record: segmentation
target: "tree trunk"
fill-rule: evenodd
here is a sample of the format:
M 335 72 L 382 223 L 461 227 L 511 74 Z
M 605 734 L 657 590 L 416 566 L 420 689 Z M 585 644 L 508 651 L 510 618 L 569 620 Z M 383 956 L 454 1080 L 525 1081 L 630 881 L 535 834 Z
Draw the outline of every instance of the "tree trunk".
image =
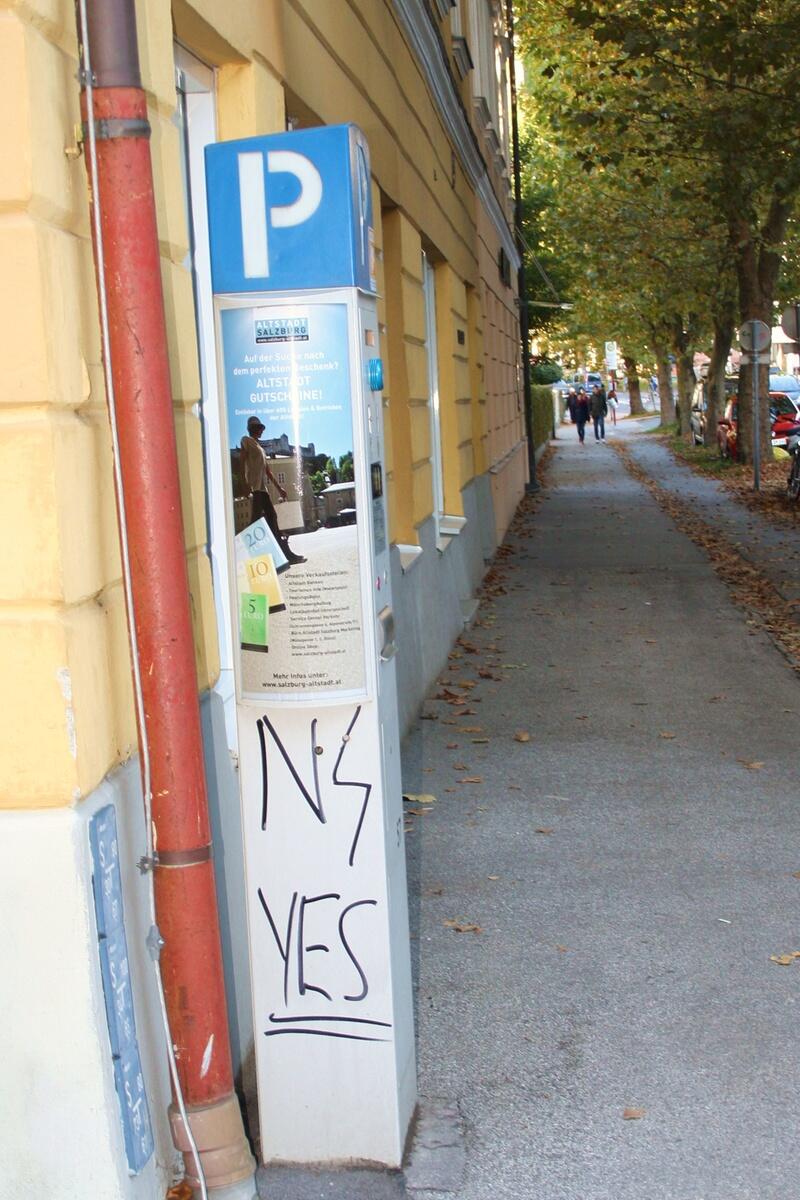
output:
M 745 216 L 739 213 L 733 214 L 729 222 L 729 231 L 734 254 L 739 292 L 740 316 L 742 323 L 753 319 L 762 321 L 771 329 L 773 321 L 773 299 L 781 263 L 781 247 L 793 201 L 785 196 L 773 196 L 767 218 L 756 236 Z M 753 365 L 740 367 L 737 430 L 738 456 L 741 462 L 752 463 L 754 456 L 752 390 Z M 760 458 L 766 462 L 772 459 L 771 426 L 769 411 L 769 368 L 767 363 L 759 367 L 759 410 L 757 416 L 760 432 Z
M 676 411 L 671 382 L 671 369 L 666 347 L 661 345 L 654 345 L 653 349 L 656 357 L 659 392 L 661 426 L 672 425 L 676 419 Z
M 694 373 L 693 354 L 688 348 L 678 358 L 678 384 L 680 400 L 679 409 L 680 435 L 686 440 L 691 440 L 691 409 L 693 401 L 696 378 Z
M 680 434 L 686 441 L 691 438 L 691 410 L 694 388 L 696 382 L 693 367 L 693 355 L 690 344 L 690 336 L 681 319 L 676 319 L 672 328 L 672 343 L 676 361 L 678 393 L 677 413 Z
M 628 356 L 623 356 L 623 361 L 625 366 L 628 382 L 628 387 L 631 415 L 641 415 L 645 412 L 641 394 L 641 388 L 636 359 Z
M 708 375 L 706 418 L 704 437 L 705 447 L 715 447 L 717 443 L 718 422 L 724 411 L 726 399 L 725 394 L 725 368 L 729 356 L 735 329 L 735 319 L 732 306 L 714 317 L 714 337 Z

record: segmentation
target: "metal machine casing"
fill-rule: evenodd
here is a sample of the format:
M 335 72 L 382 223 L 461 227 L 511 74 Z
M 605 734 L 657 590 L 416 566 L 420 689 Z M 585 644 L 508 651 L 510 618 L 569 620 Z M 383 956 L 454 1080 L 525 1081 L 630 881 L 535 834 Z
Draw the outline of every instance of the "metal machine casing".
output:
M 236 669 L 241 792 L 262 1150 L 264 1160 L 327 1162 L 362 1160 L 399 1166 L 415 1100 L 414 1049 L 392 611 L 383 462 L 382 412 L 368 149 L 362 134 L 352 125 L 215 144 L 206 150 L 210 238 L 226 477 L 228 541 Z M 242 494 L 258 475 L 259 452 L 263 451 L 272 475 L 293 498 L 273 506 L 277 524 L 262 493 Z M 279 526 L 286 505 L 293 505 L 293 527 Z

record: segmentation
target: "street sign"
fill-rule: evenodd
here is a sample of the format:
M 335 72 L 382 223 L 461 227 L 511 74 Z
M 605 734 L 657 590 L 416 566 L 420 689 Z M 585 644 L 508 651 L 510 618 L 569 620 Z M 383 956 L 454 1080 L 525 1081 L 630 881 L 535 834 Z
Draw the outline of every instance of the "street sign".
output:
M 605 360 L 608 371 L 616 371 L 618 366 L 618 355 L 616 342 L 612 341 L 605 341 Z
M 771 330 L 767 324 L 759 320 L 750 320 L 743 323 L 738 332 L 738 337 L 742 349 L 749 352 L 766 350 L 771 345 Z
M 740 360 L 740 365 L 769 365 L 771 361 L 771 357 L 769 353 L 742 353 Z
M 781 319 L 781 326 L 785 334 L 795 342 L 800 341 L 800 302 L 796 302 L 785 309 Z

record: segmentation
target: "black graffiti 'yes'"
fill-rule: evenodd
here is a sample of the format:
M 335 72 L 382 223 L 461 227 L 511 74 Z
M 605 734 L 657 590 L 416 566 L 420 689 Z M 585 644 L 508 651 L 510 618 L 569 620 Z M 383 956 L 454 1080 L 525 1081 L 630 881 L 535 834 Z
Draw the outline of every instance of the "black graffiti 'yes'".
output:
M 285 933 L 282 937 L 263 890 L 258 888 L 258 897 L 283 963 L 283 987 L 284 1003 L 288 1004 L 290 983 L 293 978 L 300 998 L 311 992 L 316 994 L 333 1003 L 334 998 L 328 990 L 309 981 L 307 956 L 317 953 L 331 953 L 331 947 L 326 943 L 307 944 L 305 937 L 305 918 L 307 909 L 312 905 L 341 900 L 340 893 L 330 892 L 313 896 L 301 895 L 296 891 L 292 893 L 286 924 Z M 362 899 L 350 903 L 337 910 L 338 949 L 347 956 L 358 978 L 359 991 L 345 993 L 335 999 L 355 1003 L 365 1000 L 369 992 L 368 978 L 348 938 L 346 922 L 350 913 L 362 907 L 376 907 L 377 901 L 373 899 Z

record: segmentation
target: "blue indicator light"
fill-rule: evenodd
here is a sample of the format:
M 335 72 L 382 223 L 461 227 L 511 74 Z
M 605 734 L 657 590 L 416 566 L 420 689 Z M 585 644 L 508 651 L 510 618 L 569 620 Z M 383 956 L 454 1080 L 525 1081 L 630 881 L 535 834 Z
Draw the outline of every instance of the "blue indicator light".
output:
M 368 380 L 371 391 L 382 391 L 384 386 L 383 371 L 383 364 L 381 358 L 375 357 L 368 360 L 367 365 Z

